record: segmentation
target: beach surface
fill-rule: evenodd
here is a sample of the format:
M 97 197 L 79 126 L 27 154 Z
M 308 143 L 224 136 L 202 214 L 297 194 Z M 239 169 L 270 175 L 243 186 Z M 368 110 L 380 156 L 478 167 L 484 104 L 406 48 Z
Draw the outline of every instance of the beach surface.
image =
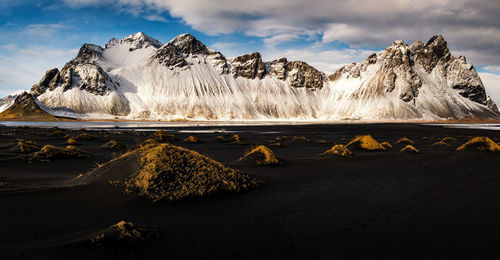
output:
M 88 153 L 88 157 L 52 159 L 48 161 L 32 160 L 32 153 L 21 153 L 5 148 L 0 149 L 0 259 L 63 259 L 158 258 L 257 259 L 300 258 L 304 259 L 363 258 L 377 259 L 474 258 L 498 253 L 497 246 L 500 240 L 500 153 L 473 150 L 459 151 L 455 150 L 474 136 L 487 136 L 496 143 L 500 143 L 500 130 L 453 128 L 436 125 L 406 124 L 349 124 L 285 125 L 188 126 L 168 127 L 157 126 L 80 129 L 57 129 L 33 127 L 0 127 L 0 145 L 12 143 L 19 139 L 34 141 L 41 146 L 49 144 L 58 147 L 65 147 L 68 138 L 87 133 L 91 138 L 79 140 L 78 148 Z M 69 181 L 134 148 L 160 129 L 175 136 L 169 143 L 196 151 L 261 181 L 261 186 L 239 193 L 226 193 L 175 202 L 154 202 L 142 196 L 133 196 L 110 184 L 65 185 Z M 125 221 L 154 230 L 157 235 L 141 243 L 102 245 L 85 242 L 90 236 L 120 221 Z M 337 144 L 348 144 L 355 136 L 369 134 L 378 141 L 392 144 L 392 150 L 378 152 L 354 150 L 352 158 L 319 155 Z M 254 146 L 265 144 L 276 154 L 280 164 L 267 166 L 238 160 Z M 396 142 L 404 136 L 411 140 L 420 153 L 399 152 L 408 144 Z M 231 141 L 235 133 L 242 141 L 238 143 L 216 141 L 217 135 Z M 121 147 L 113 150 L 102 145 L 114 139 Z M 187 143 L 182 140 L 189 136 L 197 137 L 200 143 Z M 268 141 L 281 136 L 280 146 L 271 146 Z M 446 137 L 451 137 L 445 146 L 432 145 Z

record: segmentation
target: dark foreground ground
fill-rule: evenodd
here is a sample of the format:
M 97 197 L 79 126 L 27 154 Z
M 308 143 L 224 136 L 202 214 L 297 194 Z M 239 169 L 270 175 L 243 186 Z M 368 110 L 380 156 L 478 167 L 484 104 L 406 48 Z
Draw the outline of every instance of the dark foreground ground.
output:
M 265 181 L 264 185 L 247 193 L 231 194 L 172 204 L 156 203 L 131 197 L 110 186 L 93 185 L 69 188 L 32 189 L 52 185 L 85 172 L 115 156 L 113 152 L 100 146 L 111 138 L 130 146 L 148 138 L 151 132 L 115 131 L 111 133 L 88 131 L 94 138 L 85 142 L 79 147 L 92 155 L 87 159 L 61 159 L 48 162 L 32 162 L 12 154 L 0 151 L 0 259 L 76 259 L 143 258 L 188 259 L 192 258 L 273 259 L 299 258 L 303 259 L 362 258 L 377 259 L 482 258 L 491 253 L 499 255 L 500 231 L 500 154 L 481 152 L 457 152 L 456 148 L 473 136 L 487 136 L 499 142 L 500 131 L 454 129 L 406 124 L 379 124 L 353 125 L 267 126 L 223 127 L 220 131 L 236 131 L 248 145 L 216 143 L 213 138 L 221 133 L 183 132 L 178 131 L 211 130 L 215 127 L 179 128 L 164 129 L 174 133 L 178 140 L 171 143 L 195 150 L 229 166 Z M 72 245 L 71 239 L 105 228 L 121 220 L 129 221 L 141 226 L 156 228 L 161 235 L 148 243 L 123 246 Z M 392 142 L 395 148 L 389 152 L 358 152 L 350 159 L 317 156 L 336 143 L 346 143 L 357 134 L 370 134 L 378 140 Z M 237 159 L 253 144 L 263 144 L 269 139 L 284 135 L 288 136 L 282 147 L 272 148 L 284 164 L 273 167 L 236 163 Z M 65 138 L 51 135 L 52 129 L 0 127 L 0 144 L 20 137 L 43 144 L 64 145 Z M 413 139 L 422 154 L 399 153 L 402 146 L 393 142 L 404 136 Z M 431 144 L 446 136 L 458 138 L 450 147 L 436 147 Z M 198 144 L 184 144 L 181 139 L 192 134 L 203 142 Z M 306 136 L 311 143 L 292 143 L 292 136 Z M 71 135 L 78 135 L 80 131 L 65 131 Z M 328 140 L 327 144 L 317 143 L 321 139 Z

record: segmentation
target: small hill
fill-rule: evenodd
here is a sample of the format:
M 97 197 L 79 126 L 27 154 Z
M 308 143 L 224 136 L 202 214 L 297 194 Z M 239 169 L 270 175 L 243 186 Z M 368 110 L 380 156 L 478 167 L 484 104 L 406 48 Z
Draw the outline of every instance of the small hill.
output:
M 54 116 L 42 109 L 40 105 L 37 101 L 30 93 L 24 92 L 17 97 L 12 105 L 2 112 L 0 114 L 0 120 L 8 121 L 24 121 L 22 120 L 31 121 L 61 121 L 70 118 L 63 118 Z

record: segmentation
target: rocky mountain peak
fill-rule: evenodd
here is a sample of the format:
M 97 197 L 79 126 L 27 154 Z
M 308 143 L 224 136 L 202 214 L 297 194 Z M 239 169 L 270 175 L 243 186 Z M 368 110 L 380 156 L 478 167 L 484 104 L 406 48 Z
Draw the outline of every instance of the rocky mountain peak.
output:
M 203 54 L 207 55 L 211 53 L 211 52 L 208 47 L 198 40 L 192 35 L 188 33 L 184 34 L 179 35 L 172 40 L 168 43 L 166 45 L 176 46 L 175 47 L 180 53 L 188 55 L 191 54 Z
M 437 35 L 430 38 L 428 42 L 422 47 L 418 48 L 415 45 L 412 51 L 414 56 L 414 60 L 422 65 L 427 72 L 431 72 L 438 63 L 439 61 L 446 62 L 450 60 L 451 56 L 450 52 L 447 46 L 447 42 L 444 39 L 442 35 Z
M 255 53 L 242 55 L 234 58 L 230 61 L 231 66 L 231 70 L 235 78 L 239 76 L 251 79 L 257 78 L 261 79 L 265 76 L 266 72 L 266 68 L 264 63 L 262 60 L 261 54 L 257 52 L 253 52 Z
M 79 52 L 76 57 L 66 64 L 63 69 L 67 67 L 69 67 L 73 65 L 84 64 L 93 64 L 93 62 L 100 58 L 102 58 L 102 56 L 104 49 L 101 47 L 97 45 L 91 44 L 85 44 L 80 48 Z
M 219 73 L 223 74 L 228 72 L 228 67 L 226 59 L 221 53 L 209 48 L 190 34 L 181 34 L 160 48 L 153 54 L 152 58 L 158 61 L 159 63 L 172 69 L 176 67 L 182 68 L 191 65 L 191 61 L 185 59 L 189 57 L 196 59 L 195 63 L 211 63 Z
M 35 96 L 37 96 L 43 93 L 47 90 L 51 90 L 50 91 L 54 90 L 57 85 L 61 82 L 61 76 L 59 71 L 57 68 L 53 68 L 48 70 L 40 81 L 39 83 L 33 85 L 31 89 L 31 93 Z
M 124 44 L 128 44 L 133 46 L 129 48 L 129 51 L 133 51 L 139 49 L 150 47 L 153 47 L 157 49 L 161 47 L 162 45 L 159 41 L 149 36 L 142 32 L 138 32 L 130 35 L 119 40 L 115 38 L 113 38 L 106 44 L 105 48 L 108 49 L 114 46 Z

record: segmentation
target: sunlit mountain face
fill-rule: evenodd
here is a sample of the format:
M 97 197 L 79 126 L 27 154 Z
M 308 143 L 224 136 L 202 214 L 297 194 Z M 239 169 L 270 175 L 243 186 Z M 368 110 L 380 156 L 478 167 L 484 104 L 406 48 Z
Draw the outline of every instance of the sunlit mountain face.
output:
M 229 58 L 205 45 L 190 34 L 182 34 L 164 44 L 143 33 L 136 33 L 121 39 L 112 39 L 103 47 L 91 44 L 84 44 L 76 57 L 67 63 L 61 70 L 51 68 L 40 81 L 31 88 L 31 93 L 55 115 L 76 117 L 138 119 L 241 120 L 411 120 L 488 119 L 498 117 L 498 111 L 494 102 L 488 95 L 474 67 L 466 61 L 465 57 L 454 57 L 450 52 L 442 36 L 434 36 L 426 43 L 417 41 L 410 45 L 398 40 L 383 51 L 371 55 L 363 62 L 346 65 L 329 76 L 303 61 L 293 61 L 283 58 L 271 61 L 264 61 L 258 52 Z M 2 103 L 12 102 L 14 98 L 10 97 Z

